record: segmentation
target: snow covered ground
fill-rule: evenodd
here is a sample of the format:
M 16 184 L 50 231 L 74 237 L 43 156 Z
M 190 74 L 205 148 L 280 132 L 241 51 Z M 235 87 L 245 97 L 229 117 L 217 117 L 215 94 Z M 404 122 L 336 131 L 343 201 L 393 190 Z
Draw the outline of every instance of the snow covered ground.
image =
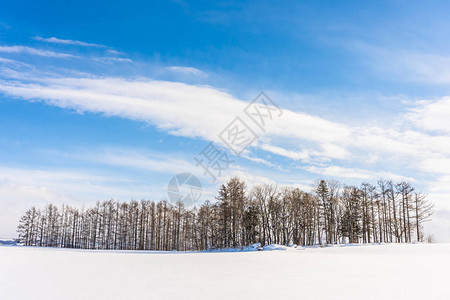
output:
M 450 244 L 420 244 L 416 245 L 390 245 L 293 249 L 282 251 L 180 253 L 117 251 L 96 251 L 5 246 L 0 247 L 0 299 L 235 299 L 389 299 L 450 299 Z

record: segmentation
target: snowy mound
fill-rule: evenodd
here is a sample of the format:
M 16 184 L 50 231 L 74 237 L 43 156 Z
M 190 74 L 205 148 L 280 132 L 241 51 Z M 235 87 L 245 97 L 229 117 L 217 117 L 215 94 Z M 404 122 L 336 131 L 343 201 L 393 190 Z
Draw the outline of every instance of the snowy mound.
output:
M 295 250 L 303 250 L 304 248 L 300 246 L 294 245 L 287 246 L 276 244 L 271 244 L 263 247 L 263 250 L 266 251 L 278 251 Z
M 271 245 L 267 245 L 263 247 L 263 250 L 267 251 L 271 251 L 278 250 L 285 251 L 289 248 L 286 246 L 275 244 L 269 244 Z
M 261 247 L 261 243 L 256 243 L 254 244 L 246 247 L 234 248 L 212 249 L 207 250 L 206 252 L 242 252 L 263 251 L 277 251 L 296 250 L 303 250 L 304 248 L 300 246 L 295 245 L 285 246 L 286 245 L 273 244 L 262 246 Z
M 12 239 L 0 239 L 0 246 L 14 246 L 18 244 L 16 240 Z

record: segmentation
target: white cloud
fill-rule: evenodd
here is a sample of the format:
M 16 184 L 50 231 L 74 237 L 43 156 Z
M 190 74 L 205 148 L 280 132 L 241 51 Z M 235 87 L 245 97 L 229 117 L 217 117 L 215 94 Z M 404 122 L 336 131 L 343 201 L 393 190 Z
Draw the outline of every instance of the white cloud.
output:
M 426 130 L 439 132 L 444 133 L 450 133 L 450 97 L 444 97 L 437 100 L 431 101 L 422 101 L 418 103 L 418 107 L 414 108 L 407 116 L 414 124 L 421 128 Z
M 450 209 L 450 184 L 449 186 L 450 179 L 450 175 L 442 175 L 437 177 L 437 179 L 432 181 L 429 185 L 429 190 L 434 194 L 439 194 L 443 195 L 441 198 L 445 199 L 448 204 L 447 208 L 448 206 Z
M 243 108 L 244 103 L 233 98 L 227 94 L 206 86 L 194 86 L 181 83 L 147 80 L 128 80 L 117 78 L 96 79 L 92 78 L 50 78 L 38 79 L 34 84 L 11 82 L 0 82 L 0 90 L 7 94 L 29 100 L 41 100 L 48 104 L 64 108 L 74 109 L 80 112 L 102 113 L 109 116 L 117 116 L 151 123 L 174 134 L 192 137 L 201 137 L 211 140 L 219 141 L 217 136 L 233 116 L 237 115 Z
M 75 45 L 79 46 L 88 47 L 98 47 L 102 48 L 106 47 L 105 45 L 90 43 L 79 41 L 67 39 L 60 39 L 55 37 L 45 38 L 37 36 L 33 38 L 33 39 L 44 42 L 59 44 Z
M 249 190 L 255 186 L 258 185 L 264 184 L 275 185 L 276 183 L 274 180 L 265 176 L 257 175 L 247 172 L 239 170 L 235 170 L 224 176 L 219 179 L 219 182 L 225 182 L 229 180 L 229 179 L 233 177 L 237 177 L 245 181 L 247 189 L 248 190 Z
M 45 50 L 30 47 L 26 46 L 0 46 L 0 52 L 9 53 L 24 53 L 32 55 L 42 56 L 46 57 L 63 58 L 71 58 L 76 57 L 76 56 L 69 54 L 56 52 Z
M 424 158 L 424 159 L 420 161 L 419 165 L 420 169 L 426 172 L 437 174 L 445 174 L 450 175 L 450 158 L 435 158 L 429 157 L 431 158 Z
M 343 178 L 347 178 L 362 179 L 364 180 L 369 179 L 373 179 L 374 177 L 370 171 L 358 169 L 350 168 L 346 168 L 337 166 L 323 167 L 319 167 L 312 166 L 303 168 L 310 172 L 323 175 L 328 176 Z
M 382 178 L 387 179 L 391 179 L 397 181 L 404 180 L 412 182 L 417 181 L 413 178 L 409 177 L 395 174 L 387 172 L 379 172 L 368 170 L 361 169 L 357 168 L 349 168 L 337 166 L 318 167 L 314 166 L 302 167 L 304 169 L 312 173 L 339 178 L 347 178 L 363 180 L 376 180 Z

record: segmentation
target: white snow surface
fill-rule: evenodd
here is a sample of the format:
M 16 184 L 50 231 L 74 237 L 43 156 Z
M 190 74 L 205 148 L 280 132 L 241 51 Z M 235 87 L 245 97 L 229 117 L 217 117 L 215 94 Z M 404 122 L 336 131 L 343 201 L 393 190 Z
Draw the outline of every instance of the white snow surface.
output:
M 450 299 L 450 282 L 448 274 L 450 269 L 450 244 L 396 244 L 347 247 L 302 248 L 276 246 L 266 247 L 263 251 L 219 252 L 163 252 L 141 251 L 104 251 L 25 247 L 0 247 L 0 299 L 284 299 Z M 265 251 L 270 249 L 293 250 L 289 251 Z

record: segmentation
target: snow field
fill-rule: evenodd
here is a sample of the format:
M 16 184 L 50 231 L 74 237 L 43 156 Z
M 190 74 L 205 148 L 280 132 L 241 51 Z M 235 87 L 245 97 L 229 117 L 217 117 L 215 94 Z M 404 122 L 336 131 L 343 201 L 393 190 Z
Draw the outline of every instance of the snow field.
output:
M 448 275 L 450 268 L 450 244 L 403 244 L 399 245 L 374 245 L 366 246 L 287 249 L 290 251 L 216 252 L 188 253 L 179 252 L 99 251 L 26 247 L 0 247 L 0 299 L 230 299 L 438 299 L 450 299 L 450 282 Z

